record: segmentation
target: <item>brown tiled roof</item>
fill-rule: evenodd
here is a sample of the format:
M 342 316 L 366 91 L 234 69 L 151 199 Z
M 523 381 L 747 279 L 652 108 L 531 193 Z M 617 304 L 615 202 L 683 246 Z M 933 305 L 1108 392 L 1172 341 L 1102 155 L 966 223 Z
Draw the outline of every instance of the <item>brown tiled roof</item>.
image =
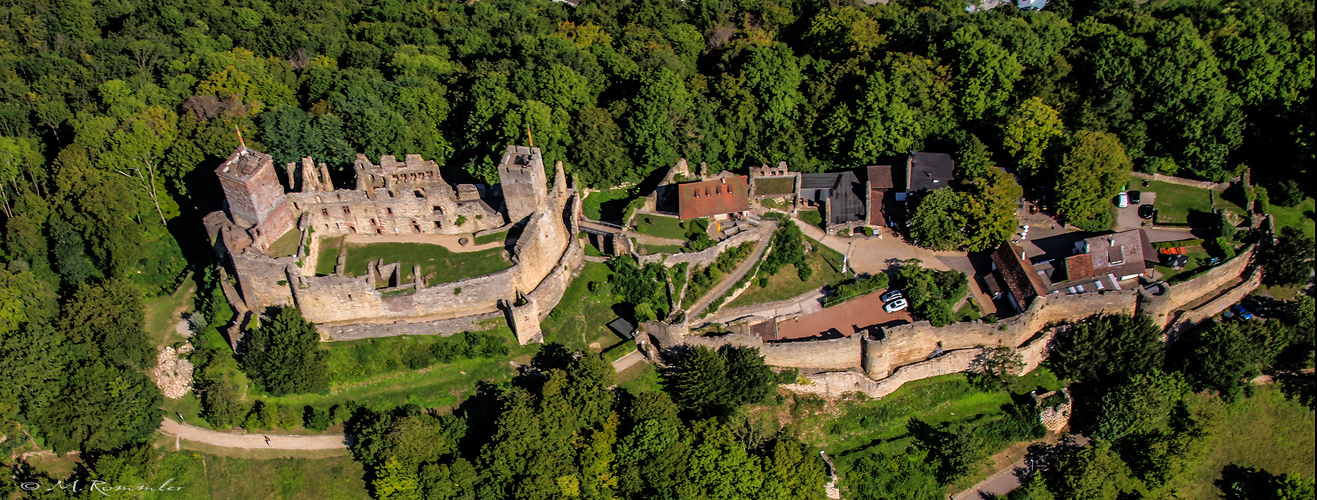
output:
M 867 175 L 870 188 L 875 190 L 880 189 L 887 189 L 895 187 L 893 175 L 893 170 L 891 165 L 873 165 L 867 167 Z
M 1027 308 L 1033 298 L 1048 293 L 1048 287 L 1042 282 L 1042 278 L 1034 271 L 1033 266 L 1022 258 L 1023 249 L 1016 245 L 1007 242 L 992 253 L 991 257 L 999 272 L 1004 285 L 1015 297 L 1021 308 Z
M 1091 276 L 1111 273 L 1119 277 L 1141 274 L 1150 266 L 1148 262 L 1157 262 L 1157 256 L 1145 232 L 1141 228 L 1089 238 L 1085 240 L 1088 247 L 1087 255 L 1091 258 Z M 1072 274 L 1070 280 L 1081 279 Z
M 1092 258 L 1089 254 L 1078 254 L 1065 258 L 1065 267 L 1067 276 L 1067 280 L 1078 280 L 1094 277 L 1093 263 Z
M 748 197 L 749 186 L 747 176 L 737 176 L 726 178 L 682 184 L 678 185 L 678 204 L 679 218 L 685 219 L 718 215 L 744 211 L 750 208 Z

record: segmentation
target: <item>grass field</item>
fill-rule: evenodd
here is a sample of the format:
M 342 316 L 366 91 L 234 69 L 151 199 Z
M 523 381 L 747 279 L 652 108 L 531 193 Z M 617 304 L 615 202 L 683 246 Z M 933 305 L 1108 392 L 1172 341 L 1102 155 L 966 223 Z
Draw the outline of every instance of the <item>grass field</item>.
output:
M 1285 397 L 1278 386 L 1269 385 L 1257 387 L 1252 397 L 1240 401 L 1230 406 L 1223 417 L 1216 420 L 1210 432 L 1213 436 L 1206 458 L 1198 468 L 1193 483 L 1187 490 L 1187 498 L 1217 498 L 1221 492 L 1214 482 L 1219 479 L 1222 468 L 1230 464 L 1261 469 L 1273 474 L 1296 473 L 1308 478 L 1314 478 L 1315 448 L 1317 444 L 1314 438 L 1314 412 L 1298 402 Z
M 1200 245 L 1193 245 L 1195 246 L 1185 247 L 1187 251 L 1188 262 L 1184 268 L 1177 270 L 1171 268 L 1160 264 L 1155 265 L 1154 269 L 1161 275 L 1161 279 L 1170 282 L 1181 281 L 1196 274 L 1201 269 L 1206 267 L 1206 263 L 1210 257 L 1207 251 Z
M 299 246 L 301 241 L 301 232 L 294 228 L 288 231 L 267 247 L 266 253 L 272 257 L 283 257 L 296 255 Z
M 618 301 L 607 284 L 612 274 L 604 263 L 586 262 L 580 274 L 568 287 L 558 305 L 542 324 L 545 342 L 554 342 L 564 345 L 570 350 L 588 350 L 591 344 L 598 344 L 601 348 L 615 344 L 620 340 L 606 325 L 619 315 L 613 308 Z M 593 292 L 589 290 L 589 282 L 598 282 L 600 288 Z
M 761 178 L 755 179 L 755 195 L 781 195 L 792 194 L 794 191 L 794 177 L 775 177 L 773 178 Z
M 1244 208 L 1222 197 L 1223 192 L 1206 189 L 1154 181 L 1147 187 L 1142 187 L 1142 179 L 1131 178 L 1130 189 L 1156 193 L 1157 224 L 1188 224 L 1195 227 L 1216 223 L 1210 216 L 1212 212 L 1212 200 L 1215 199 L 1217 208 L 1235 213 L 1242 218 L 1246 212 Z
M 476 236 L 474 236 L 474 245 L 482 245 L 497 242 L 502 242 L 506 240 L 508 235 L 507 231 L 500 232 Z
M 486 381 L 497 383 L 507 380 L 516 374 L 507 357 L 457 360 L 451 363 L 438 363 L 419 370 L 410 370 L 404 366 L 394 371 L 379 373 L 373 376 L 353 376 L 355 381 L 331 381 L 329 394 L 307 394 L 278 397 L 269 397 L 249 394 L 247 399 L 264 399 L 273 403 L 296 406 L 309 405 L 324 409 L 351 400 L 373 409 L 380 410 L 411 403 L 424 408 L 440 408 L 452 406 L 473 393 L 477 382 Z M 539 346 L 532 346 L 513 350 L 513 356 L 534 352 Z
M 1284 207 L 1273 204 L 1268 207 L 1269 213 L 1274 216 L 1277 227 L 1295 227 L 1301 229 L 1308 238 L 1314 237 L 1314 223 L 1315 200 L 1310 197 L 1296 207 Z
M 811 225 L 818 227 L 822 227 L 822 213 L 816 210 L 801 210 L 798 214 L 798 218 Z
M 261 459 L 257 458 L 236 458 L 185 450 L 164 453 L 153 481 L 154 485 L 173 479 L 168 485 L 181 489 L 156 496 L 134 497 L 139 498 L 233 499 L 242 498 L 323 499 L 368 499 L 363 466 L 346 456 L 312 459 L 284 458 Z
M 676 218 L 663 216 L 644 214 L 636 216 L 634 220 L 637 232 L 661 238 L 665 238 L 681 240 L 687 240 L 685 223 Z
M 617 223 L 621 223 L 626 210 L 626 206 L 633 196 L 632 189 L 610 189 L 590 193 L 587 197 L 582 200 L 582 209 L 586 218 Z
M 348 244 L 344 273 L 349 276 L 365 275 L 368 261 L 383 259 L 384 263 L 401 263 L 401 283 L 409 283 L 413 280 L 411 270 L 414 265 L 420 265 L 422 275 L 435 274 L 430 283 L 445 283 L 492 273 L 512 267 L 510 261 L 503 256 L 504 250 L 499 248 L 473 252 L 452 252 L 439 245 L 416 243 L 375 243 L 363 245 Z
M 832 285 L 844 280 L 845 276 L 839 272 L 843 255 L 807 237 L 806 239 L 812 247 L 812 251 L 806 254 L 806 262 L 814 271 L 809 280 L 801 281 L 797 275 L 797 270 L 794 264 L 786 265 L 774 275 L 769 277 L 766 286 L 753 285 L 724 307 L 732 307 L 776 301 L 794 297 L 826 285 Z
M 337 259 L 344 241 L 344 236 L 330 238 L 325 238 L 320 241 L 319 248 L 319 253 L 315 272 L 317 276 L 326 276 L 331 275 L 335 272 L 337 264 Z
M 174 294 L 145 300 L 145 320 L 143 325 L 152 345 L 159 347 L 186 340 L 176 332 L 175 326 L 185 313 L 193 309 L 196 283 L 190 275 Z
M 619 387 L 633 394 L 658 391 L 662 390 L 663 382 L 657 368 L 651 363 L 639 363 L 617 374 L 617 380 Z

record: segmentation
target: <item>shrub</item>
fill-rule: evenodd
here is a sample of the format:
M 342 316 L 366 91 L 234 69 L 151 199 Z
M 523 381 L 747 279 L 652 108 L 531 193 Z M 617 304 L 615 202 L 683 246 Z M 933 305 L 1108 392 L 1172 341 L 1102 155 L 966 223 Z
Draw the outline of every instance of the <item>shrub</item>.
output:
M 459 215 L 455 221 L 456 226 L 461 226 L 467 222 L 467 218 L 463 215 Z
M 861 228 L 862 233 L 866 236 L 873 236 L 874 232 L 873 228 L 866 226 Z
M 325 431 L 331 424 L 331 419 L 330 412 L 312 407 L 308 405 L 304 407 L 303 418 L 303 424 L 306 429 L 321 432 Z

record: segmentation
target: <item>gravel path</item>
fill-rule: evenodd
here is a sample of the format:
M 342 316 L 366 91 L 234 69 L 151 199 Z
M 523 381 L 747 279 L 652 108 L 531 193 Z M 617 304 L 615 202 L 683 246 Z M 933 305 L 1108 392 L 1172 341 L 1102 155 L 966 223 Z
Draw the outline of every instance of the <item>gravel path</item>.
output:
M 346 439 L 343 434 L 309 435 L 237 434 L 221 432 L 184 424 L 165 418 L 159 431 L 163 434 L 181 439 L 215 446 L 231 448 L 266 449 L 316 450 L 347 448 Z
M 698 318 L 712 302 L 723 295 L 739 282 L 748 272 L 758 264 L 768 247 L 770 238 L 777 226 L 775 221 L 765 220 L 763 226 L 756 230 L 760 232 L 761 236 L 754 251 L 734 272 L 724 276 L 720 282 L 687 310 L 687 318 Z

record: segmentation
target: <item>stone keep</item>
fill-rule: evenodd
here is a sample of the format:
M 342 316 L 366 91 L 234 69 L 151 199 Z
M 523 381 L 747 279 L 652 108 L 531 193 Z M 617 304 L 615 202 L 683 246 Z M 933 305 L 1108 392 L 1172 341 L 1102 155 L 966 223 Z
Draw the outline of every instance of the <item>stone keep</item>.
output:
M 293 215 L 287 204 L 282 184 L 277 179 L 272 159 L 269 155 L 242 146 L 215 170 L 227 200 L 228 212 L 235 225 L 247 228 L 254 244 L 262 250 L 293 227 Z
M 547 181 L 540 148 L 510 145 L 505 151 L 498 166 L 498 172 L 506 207 L 508 222 L 515 223 L 524 219 L 543 205 L 547 194 Z

